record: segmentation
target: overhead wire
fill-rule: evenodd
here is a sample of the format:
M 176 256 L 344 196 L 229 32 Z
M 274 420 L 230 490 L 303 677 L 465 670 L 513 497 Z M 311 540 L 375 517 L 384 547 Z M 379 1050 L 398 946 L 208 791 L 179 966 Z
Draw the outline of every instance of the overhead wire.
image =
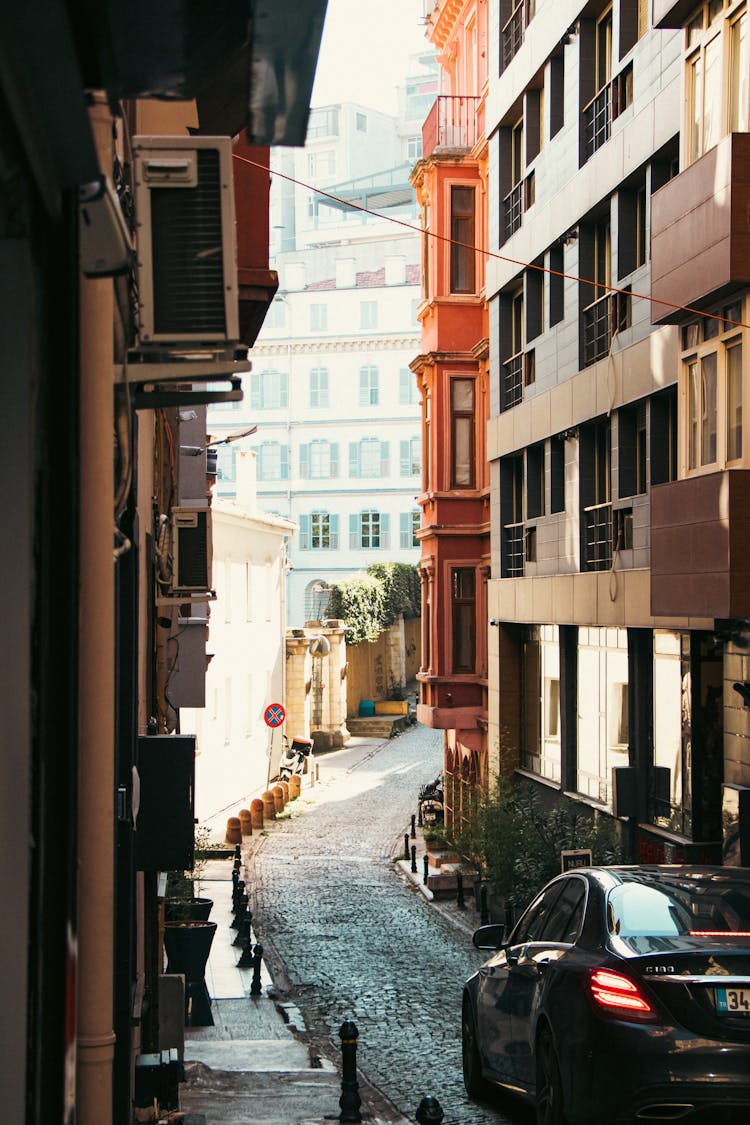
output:
M 271 175 L 294 184 L 346 208 L 366 214 L 439 241 L 473 251 L 486 257 L 531 270 L 592 286 L 606 293 L 627 295 L 633 298 L 669 308 L 673 310 L 720 321 L 731 326 L 750 328 L 750 324 L 728 318 L 719 313 L 713 313 L 685 305 L 595 280 L 501 254 L 488 248 L 461 241 L 433 230 L 426 229 L 409 222 L 339 197 L 321 188 L 274 169 L 265 164 L 234 152 L 233 158 Z

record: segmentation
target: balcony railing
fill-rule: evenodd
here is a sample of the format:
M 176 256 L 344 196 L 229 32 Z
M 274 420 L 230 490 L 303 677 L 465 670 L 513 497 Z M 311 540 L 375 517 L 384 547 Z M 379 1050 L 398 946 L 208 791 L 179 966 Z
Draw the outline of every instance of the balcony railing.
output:
M 608 503 L 589 506 L 583 510 L 583 539 L 582 543 L 583 559 L 582 569 L 586 571 L 596 571 L 609 569 L 612 561 L 612 504 Z
M 525 543 L 524 524 L 519 522 L 514 524 L 506 524 L 503 529 L 504 535 L 502 577 L 522 577 L 524 573 Z
M 501 412 L 509 409 L 521 402 L 523 397 L 523 366 L 524 356 L 521 351 L 502 364 L 501 387 L 501 402 L 500 406 Z
M 503 69 L 507 66 L 518 51 L 523 42 L 526 29 L 535 12 L 535 0 L 517 0 L 510 17 L 501 30 L 501 48 Z
M 480 100 L 478 96 L 458 95 L 439 95 L 432 107 L 423 125 L 422 131 L 423 141 L 423 157 L 429 157 L 439 148 L 466 150 L 471 150 L 476 143 L 479 135 L 477 124 L 477 114 Z
M 613 296 L 609 294 L 604 294 L 582 310 L 583 340 L 583 366 L 587 366 L 609 354 L 612 339 L 614 303 Z
M 521 179 L 503 200 L 503 231 L 506 239 L 514 233 L 520 228 L 524 209 L 524 184 Z
M 606 84 L 583 110 L 584 148 L 584 160 L 588 159 L 596 151 L 609 139 L 611 128 L 611 84 Z

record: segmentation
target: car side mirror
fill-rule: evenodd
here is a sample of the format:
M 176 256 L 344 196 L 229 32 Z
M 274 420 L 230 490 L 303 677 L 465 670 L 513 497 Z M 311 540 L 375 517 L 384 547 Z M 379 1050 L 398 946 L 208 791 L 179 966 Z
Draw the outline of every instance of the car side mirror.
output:
M 506 941 L 506 925 L 497 923 L 499 924 L 490 924 L 482 926 L 474 932 L 472 940 L 476 948 L 487 951 L 497 951 L 505 945 Z

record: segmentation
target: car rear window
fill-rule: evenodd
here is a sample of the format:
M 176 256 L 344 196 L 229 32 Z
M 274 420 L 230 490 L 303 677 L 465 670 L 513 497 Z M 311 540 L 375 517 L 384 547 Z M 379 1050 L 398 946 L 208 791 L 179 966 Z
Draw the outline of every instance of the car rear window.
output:
M 671 937 L 709 934 L 737 933 L 750 934 L 750 886 L 746 884 L 737 885 L 724 881 L 715 884 L 709 881 L 697 883 L 675 881 L 652 883 L 633 881 L 625 882 L 610 891 L 607 902 L 607 924 L 609 932 L 622 938 L 637 937 Z

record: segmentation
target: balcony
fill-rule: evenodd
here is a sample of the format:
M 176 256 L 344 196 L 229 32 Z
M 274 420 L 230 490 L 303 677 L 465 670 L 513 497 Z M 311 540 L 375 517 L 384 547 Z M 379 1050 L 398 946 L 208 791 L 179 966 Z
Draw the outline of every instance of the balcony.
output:
M 703 475 L 651 487 L 651 613 L 655 616 L 680 616 L 722 618 L 750 618 L 750 470 L 734 469 Z
M 688 315 L 677 306 L 702 307 L 722 297 L 730 288 L 750 284 L 750 228 L 746 219 L 750 209 L 750 134 L 736 133 L 727 136 L 714 148 L 671 180 L 652 196 L 652 299 L 652 323 L 677 323 Z
M 478 111 L 480 99 L 476 96 L 448 95 L 439 95 L 432 107 L 422 127 L 423 147 L 423 158 L 428 158 L 440 150 L 461 151 L 471 151 L 480 135 L 478 127 Z
M 517 0 L 509 18 L 502 28 L 501 33 L 501 53 L 503 70 L 509 64 L 523 43 L 526 29 L 535 12 L 535 0 Z
M 608 502 L 584 508 L 582 514 L 582 549 L 581 570 L 589 572 L 609 569 L 612 561 L 612 541 L 613 537 L 612 504 Z

